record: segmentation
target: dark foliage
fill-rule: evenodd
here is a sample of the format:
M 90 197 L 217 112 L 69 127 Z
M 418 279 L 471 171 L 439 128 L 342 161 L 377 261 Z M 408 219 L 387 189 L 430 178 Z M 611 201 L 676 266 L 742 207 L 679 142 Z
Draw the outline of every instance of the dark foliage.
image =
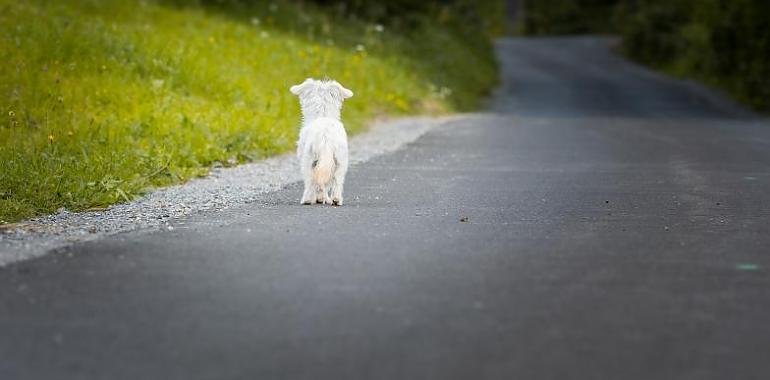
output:
M 524 34 L 531 35 L 544 35 L 590 33 L 598 33 L 609 32 L 613 30 L 612 17 L 614 7 L 621 1 L 617 0 L 524 0 L 525 10 L 521 27 Z
M 503 29 L 505 0 L 425 0 L 419 1 L 407 0 L 292 0 L 300 4 L 311 4 L 334 9 L 338 15 L 355 18 L 366 21 L 380 23 L 399 28 L 418 29 L 421 23 L 427 20 L 444 23 L 453 23 L 461 27 L 465 33 L 473 34 L 481 32 L 489 36 L 501 33 Z M 245 6 L 265 3 L 265 0 L 169 0 L 178 3 L 187 3 L 192 2 L 207 5 Z

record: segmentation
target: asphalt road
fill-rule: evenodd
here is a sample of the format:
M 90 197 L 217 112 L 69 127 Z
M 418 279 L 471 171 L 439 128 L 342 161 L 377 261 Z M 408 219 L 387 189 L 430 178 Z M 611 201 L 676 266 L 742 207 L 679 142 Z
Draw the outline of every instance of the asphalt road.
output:
M 448 123 L 399 151 L 351 168 L 344 207 L 299 206 L 300 186 L 292 186 L 239 209 L 201 215 L 170 231 L 147 234 L 125 234 L 73 247 L 0 269 L 0 379 L 742 379 L 770 379 L 770 125 L 700 87 L 660 77 L 611 55 L 605 38 L 502 40 L 498 46 L 504 81 L 488 112 Z

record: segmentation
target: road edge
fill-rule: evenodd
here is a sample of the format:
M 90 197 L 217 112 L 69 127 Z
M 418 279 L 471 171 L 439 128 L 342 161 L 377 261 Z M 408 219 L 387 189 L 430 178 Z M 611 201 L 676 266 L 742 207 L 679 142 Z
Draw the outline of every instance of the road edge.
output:
M 196 214 L 224 210 L 253 202 L 263 195 L 299 181 L 300 177 L 293 152 L 235 167 L 214 169 L 205 177 L 194 179 L 186 183 L 157 189 L 133 201 L 115 205 L 101 211 L 71 212 L 63 210 L 59 213 L 30 219 L 0 231 L 0 267 L 16 262 L 43 256 L 50 252 L 78 243 L 97 240 L 112 235 L 129 232 L 145 231 L 149 232 L 173 228 L 174 224 Z M 350 165 L 356 165 L 396 150 L 414 141 L 436 126 L 464 117 L 460 114 L 436 117 L 418 116 L 374 121 L 366 131 L 350 138 Z

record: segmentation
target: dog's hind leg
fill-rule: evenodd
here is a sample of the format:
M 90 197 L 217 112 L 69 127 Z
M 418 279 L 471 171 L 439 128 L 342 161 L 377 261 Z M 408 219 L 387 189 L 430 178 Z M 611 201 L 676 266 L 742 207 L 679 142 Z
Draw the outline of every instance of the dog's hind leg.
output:
M 316 203 L 321 204 L 330 204 L 332 203 L 330 198 L 329 197 L 327 189 L 325 185 L 321 184 L 316 184 L 315 189 L 315 195 Z
M 343 194 L 344 182 L 347 168 L 341 165 L 336 169 L 332 180 L 331 193 L 331 203 L 334 205 L 341 206 L 343 203 Z
M 312 170 L 311 164 L 305 160 L 301 163 L 302 169 L 302 173 L 304 180 L 304 190 L 303 195 L 301 199 L 301 204 L 306 205 L 312 204 L 315 200 L 315 187 L 313 183 Z
M 343 203 L 343 195 L 344 183 L 348 166 L 348 153 L 346 140 L 335 152 L 335 169 L 331 181 L 331 203 L 340 207 Z
M 304 190 L 303 195 L 301 199 L 301 204 L 306 205 L 308 205 L 312 204 L 315 198 L 314 186 L 312 184 L 307 178 L 304 182 Z

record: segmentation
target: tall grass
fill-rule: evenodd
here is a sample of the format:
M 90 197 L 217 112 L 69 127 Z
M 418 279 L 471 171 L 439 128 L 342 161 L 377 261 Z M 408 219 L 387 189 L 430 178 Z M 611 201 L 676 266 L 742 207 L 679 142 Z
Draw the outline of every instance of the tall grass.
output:
M 0 1 L 0 113 L 0 224 L 66 208 L 74 211 L 102 207 L 132 198 L 153 187 L 181 182 L 206 173 L 213 166 L 241 163 L 292 149 L 298 131 L 299 111 L 296 99 L 287 92 L 288 87 L 310 76 L 335 78 L 357 93 L 342 110 L 348 129 L 355 134 L 374 116 L 472 108 L 497 79 L 490 51 L 454 37 L 457 32 L 436 23 L 423 23 L 406 34 L 313 6 L 280 1 L 238 6 L 225 4 L 187 5 L 183 2 L 126 0 Z

